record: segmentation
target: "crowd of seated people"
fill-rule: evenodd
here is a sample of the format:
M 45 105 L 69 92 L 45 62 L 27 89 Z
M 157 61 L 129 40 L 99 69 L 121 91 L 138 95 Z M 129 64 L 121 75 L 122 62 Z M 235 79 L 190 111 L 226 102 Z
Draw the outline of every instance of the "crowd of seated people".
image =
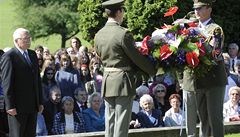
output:
M 53 55 L 48 48 L 40 45 L 36 46 L 35 51 L 37 54 L 39 66 L 39 70 L 41 70 L 42 86 L 43 92 L 44 112 L 38 114 L 37 128 L 36 132 L 38 136 L 60 134 L 88 132 L 103 131 L 105 130 L 104 100 L 101 96 L 101 86 L 103 74 L 102 62 L 96 54 L 94 49 L 89 49 L 81 44 L 81 42 L 77 37 L 73 37 L 70 41 L 70 46 L 64 49 L 58 49 Z M 152 78 L 149 78 L 150 82 L 146 79 L 136 80 L 137 82 L 142 81 L 137 85 L 135 98 L 133 102 L 132 113 L 132 119 L 129 124 L 129 128 L 142 128 L 174 126 L 185 126 L 185 119 L 183 111 L 182 100 L 181 87 L 179 87 L 177 80 L 173 74 L 158 74 Z M 239 105 L 240 93 L 240 59 L 237 54 L 238 52 L 238 45 L 235 43 L 231 43 L 228 48 L 228 53 L 224 54 L 226 68 L 226 72 L 228 75 L 228 85 L 226 85 L 225 102 L 223 109 L 224 122 L 232 121 L 236 121 L 240 120 L 239 116 L 240 112 Z M 0 135 L 8 132 L 6 114 L 4 110 L 3 93 L 0 85 Z

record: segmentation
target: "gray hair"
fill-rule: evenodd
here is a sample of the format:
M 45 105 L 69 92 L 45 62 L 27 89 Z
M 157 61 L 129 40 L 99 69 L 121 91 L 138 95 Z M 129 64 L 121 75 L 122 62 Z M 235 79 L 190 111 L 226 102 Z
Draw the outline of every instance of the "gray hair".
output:
M 100 101 L 100 106 L 102 103 L 102 98 L 100 94 L 101 93 L 95 92 L 91 94 L 88 99 L 88 107 L 92 107 L 93 98 L 95 97 L 99 97 Z
M 76 88 L 74 91 L 74 95 L 76 96 L 81 92 L 85 92 L 87 94 L 86 90 L 82 88 Z
M 60 92 L 61 94 L 61 91 L 59 87 L 58 86 L 54 86 L 50 88 L 49 92 L 49 96 L 50 96 L 55 92 Z
M 239 49 L 239 47 L 237 43 L 230 43 L 228 47 L 233 47 L 237 49 L 238 51 Z
M 240 94 L 240 87 L 236 86 L 234 86 L 230 88 L 228 94 L 230 98 L 230 96 L 232 91 L 234 91 L 234 90 L 238 92 L 239 96 Z
M 13 36 L 13 41 L 15 46 L 17 46 L 16 40 L 20 38 L 21 38 L 21 33 L 24 32 L 25 32 L 29 34 L 29 30 L 28 30 L 24 28 L 18 28 L 14 31 Z
M 140 105 L 143 109 L 143 104 L 144 102 L 148 102 L 152 104 L 153 104 L 153 98 L 148 94 L 144 94 L 140 99 Z
M 70 101 L 70 102 L 74 103 L 74 99 L 72 97 L 68 96 L 64 96 L 62 99 L 62 103 L 63 105 L 66 101 Z

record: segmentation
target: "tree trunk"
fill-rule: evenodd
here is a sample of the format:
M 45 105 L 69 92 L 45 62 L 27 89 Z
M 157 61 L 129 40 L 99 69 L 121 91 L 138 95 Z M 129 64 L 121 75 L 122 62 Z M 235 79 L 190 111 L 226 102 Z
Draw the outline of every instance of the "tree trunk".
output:
M 65 48 L 66 43 L 67 39 L 67 38 L 66 34 L 61 34 L 61 48 Z

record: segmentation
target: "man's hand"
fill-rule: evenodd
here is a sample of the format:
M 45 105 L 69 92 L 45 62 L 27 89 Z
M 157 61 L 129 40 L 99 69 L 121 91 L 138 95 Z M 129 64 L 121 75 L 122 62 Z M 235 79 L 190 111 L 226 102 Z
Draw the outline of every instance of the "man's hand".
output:
M 14 108 L 12 109 L 7 110 L 7 113 L 12 116 L 18 115 L 17 114 L 16 108 Z
M 39 110 L 38 110 L 41 114 L 43 112 L 44 108 L 44 106 L 43 105 L 39 105 Z

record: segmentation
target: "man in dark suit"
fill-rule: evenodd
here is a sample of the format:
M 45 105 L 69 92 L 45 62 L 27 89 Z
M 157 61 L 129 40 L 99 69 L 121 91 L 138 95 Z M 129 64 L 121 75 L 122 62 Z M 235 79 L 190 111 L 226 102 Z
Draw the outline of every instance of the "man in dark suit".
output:
M 136 93 L 136 86 L 134 82 L 134 76 L 136 73 L 136 69 L 140 69 L 149 74 L 154 75 L 156 71 L 153 65 L 146 57 L 142 56 L 134 46 L 134 41 L 132 35 L 124 28 L 119 25 L 123 22 L 124 11 L 123 6 L 124 0 L 108 0 L 102 4 L 108 17 L 108 20 L 104 27 L 100 30 L 98 32 L 95 37 L 95 48 L 98 55 L 101 59 L 104 67 L 104 71 L 102 85 L 102 89 L 101 93 L 105 100 L 106 108 L 106 123 L 105 121 L 106 129 L 106 137 L 128 137 L 128 129 L 131 117 L 131 112 L 133 99 Z
M 43 108 L 42 101 L 42 90 L 37 57 L 35 52 L 29 49 L 31 44 L 31 38 L 28 30 L 21 28 L 17 28 L 13 34 L 14 43 L 15 47 L 5 53 L 2 57 L 1 63 L 2 83 L 2 87 L 4 92 L 5 100 L 6 110 L 8 114 L 9 132 L 9 137 L 35 137 L 36 130 L 37 112 L 42 112 Z
M 230 43 L 228 46 L 228 53 L 230 57 L 230 72 L 233 73 L 237 73 L 237 70 L 235 70 L 237 61 L 240 60 L 240 57 L 238 56 L 239 46 L 238 47 L 237 43 Z

